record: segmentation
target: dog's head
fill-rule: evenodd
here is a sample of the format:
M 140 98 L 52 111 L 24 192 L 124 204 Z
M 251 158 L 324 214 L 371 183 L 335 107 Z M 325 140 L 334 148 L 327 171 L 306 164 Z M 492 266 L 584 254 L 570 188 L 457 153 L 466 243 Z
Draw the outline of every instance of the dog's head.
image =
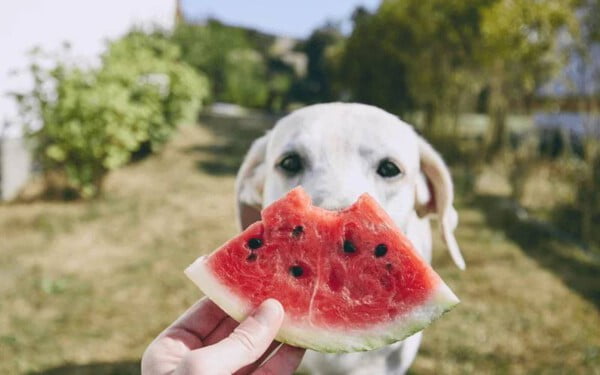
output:
M 440 223 L 442 235 L 454 261 L 463 270 L 465 265 L 453 233 L 457 223 L 457 214 L 453 206 L 453 187 L 448 169 L 439 154 L 407 124 L 396 117 L 376 107 L 359 104 L 330 103 L 310 106 L 296 111 L 280 120 L 272 130 L 254 142 L 243 162 L 236 179 L 237 214 L 241 229 L 260 219 L 260 209 L 280 198 L 295 186 L 302 185 L 312 198 L 314 204 L 329 209 L 342 209 L 354 203 L 359 195 L 366 192 L 373 196 L 403 230 L 415 213 L 421 217 L 436 216 Z

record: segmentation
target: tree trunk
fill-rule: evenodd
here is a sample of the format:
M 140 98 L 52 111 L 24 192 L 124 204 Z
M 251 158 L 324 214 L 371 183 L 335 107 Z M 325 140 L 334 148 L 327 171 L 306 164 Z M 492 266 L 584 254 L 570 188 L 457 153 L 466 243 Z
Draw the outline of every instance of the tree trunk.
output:
M 585 124 L 586 135 L 583 139 L 585 164 L 587 169 L 583 181 L 583 185 L 580 189 L 580 194 L 584 193 L 582 199 L 580 197 L 581 221 L 581 229 L 582 239 L 587 243 L 593 242 L 595 233 L 594 217 L 600 209 L 600 194 L 597 183 L 600 178 L 598 174 L 600 166 L 600 141 L 595 137 L 597 131 L 592 122 L 592 116 L 596 115 L 600 116 L 600 111 L 597 105 L 596 99 L 590 98 L 586 104 L 581 100 L 579 111 L 590 115 L 590 124 Z
M 436 107 L 434 103 L 428 103 L 425 107 L 424 119 L 423 130 L 426 136 L 431 136 L 435 135 L 436 124 L 437 118 L 437 114 Z
M 494 65 L 494 71 L 490 83 L 490 93 L 488 107 L 489 123 L 486 151 L 486 159 L 490 159 L 497 155 L 503 148 L 506 144 L 507 134 L 506 123 L 508 108 L 508 100 L 505 92 L 504 71 L 505 67 L 503 61 L 497 61 Z

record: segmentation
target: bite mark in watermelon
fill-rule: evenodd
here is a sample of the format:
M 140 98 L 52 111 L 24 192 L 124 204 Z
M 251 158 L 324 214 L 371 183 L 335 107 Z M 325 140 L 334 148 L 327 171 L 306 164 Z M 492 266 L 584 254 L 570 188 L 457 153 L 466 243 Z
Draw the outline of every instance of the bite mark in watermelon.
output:
M 297 188 L 262 211 L 262 219 L 209 255 L 200 257 L 185 270 L 186 275 L 212 300 L 236 320 L 241 321 L 265 299 L 273 297 L 282 303 L 287 314 L 277 339 L 288 344 L 326 352 L 348 352 L 375 349 L 403 339 L 421 330 L 460 301 L 435 272 L 416 252 L 409 241 L 396 227 L 392 220 L 369 195 L 363 194 L 354 205 L 342 211 L 329 211 L 312 205 L 310 198 L 301 188 Z

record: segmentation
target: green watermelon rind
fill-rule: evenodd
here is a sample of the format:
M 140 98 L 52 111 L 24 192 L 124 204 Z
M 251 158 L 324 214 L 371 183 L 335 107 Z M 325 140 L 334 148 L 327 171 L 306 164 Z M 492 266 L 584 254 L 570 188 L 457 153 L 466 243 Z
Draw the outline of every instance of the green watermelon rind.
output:
M 334 329 L 327 327 L 318 327 L 309 323 L 295 322 L 286 317 L 276 339 L 281 342 L 294 346 L 310 349 L 321 352 L 338 353 L 374 350 L 404 339 L 420 331 L 459 303 L 459 299 L 438 276 L 436 287 L 425 302 L 393 321 L 362 329 Z M 219 279 L 206 264 L 208 257 L 204 256 L 199 258 L 185 270 L 185 274 L 201 289 L 204 294 L 235 320 L 240 322 L 252 312 L 253 307 L 230 291 Z

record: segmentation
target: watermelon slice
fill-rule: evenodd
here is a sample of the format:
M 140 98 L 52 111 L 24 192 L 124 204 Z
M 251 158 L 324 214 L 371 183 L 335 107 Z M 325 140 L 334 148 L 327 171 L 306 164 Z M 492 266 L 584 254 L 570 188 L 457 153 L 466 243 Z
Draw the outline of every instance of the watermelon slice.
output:
M 329 211 L 312 205 L 309 197 L 301 188 L 297 188 L 262 211 L 262 221 L 253 224 L 237 237 L 232 239 L 208 256 L 202 256 L 185 270 L 188 277 L 212 300 L 237 321 L 241 321 L 264 300 L 270 297 L 280 300 L 287 314 L 277 339 L 288 344 L 325 352 L 349 352 L 375 349 L 403 339 L 420 330 L 459 302 L 455 295 L 425 261 L 417 254 L 408 240 L 396 227 L 392 220 L 368 194 L 362 195 L 354 205 L 342 211 Z

